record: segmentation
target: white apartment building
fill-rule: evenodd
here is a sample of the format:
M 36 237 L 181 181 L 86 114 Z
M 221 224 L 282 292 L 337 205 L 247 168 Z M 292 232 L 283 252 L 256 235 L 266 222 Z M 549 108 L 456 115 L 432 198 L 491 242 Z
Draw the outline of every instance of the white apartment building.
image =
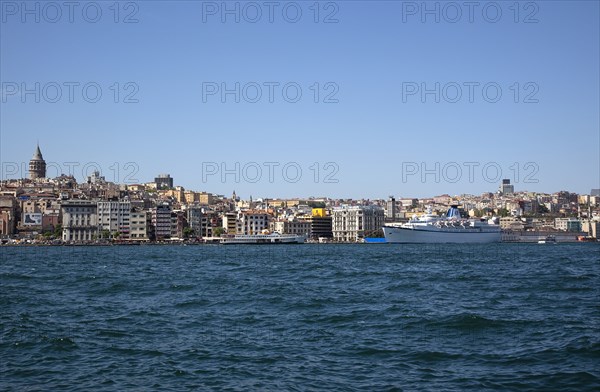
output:
M 62 237 L 63 241 L 91 241 L 95 239 L 98 233 L 97 216 L 97 206 L 96 202 L 81 200 L 71 200 L 62 203 L 61 207 L 62 215 Z
M 100 232 L 107 230 L 113 235 L 119 232 L 119 239 L 128 239 L 130 234 L 130 225 L 131 203 L 128 201 L 99 201 L 97 204 L 98 224 Z
M 237 225 L 237 234 L 242 234 L 246 235 L 251 234 L 260 234 L 264 230 L 268 230 L 270 222 L 271 216 L 270 214 L 263 210 L 246 210 L 248 211 L 243 211 L 238 214 Z
M 368 235 L 372 235 L 384 225 L 384 212 L 383 208 L 376 206 L 343 206 L 334 208 L 332 212 L 332 226 L 333 236 L 335 241 L 350 242 L 356 242 Z

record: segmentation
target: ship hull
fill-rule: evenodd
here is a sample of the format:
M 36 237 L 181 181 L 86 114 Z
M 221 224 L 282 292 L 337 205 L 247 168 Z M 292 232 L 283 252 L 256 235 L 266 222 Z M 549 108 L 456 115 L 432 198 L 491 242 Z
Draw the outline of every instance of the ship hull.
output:
M 482 231 L 469 229 L 455 230 L 433 230 L 425 228 L 412 228 L 383 226 L 383 230 L 387 243 L 493 243 L 501 241 L 501 231 L 483 230 Z

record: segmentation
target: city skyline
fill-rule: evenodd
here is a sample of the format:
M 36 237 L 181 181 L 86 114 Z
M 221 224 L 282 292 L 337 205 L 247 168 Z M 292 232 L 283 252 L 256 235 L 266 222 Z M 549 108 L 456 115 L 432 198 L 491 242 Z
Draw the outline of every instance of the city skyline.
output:
M 120 182 L 117 177 L 119 173 L 114 165 L 112 172 L 115 176 L 113 181 L 99 170 L 99 165 L 92 160 L 82 167 L 81 178 L 77 177 L 76 169 L 82 165 L 76 162 L 69 162 L 66 166 L 71 172 L 59 172 L 61 165 L 55 162 L 46 163 L 40 148 L 39 142 L 37 142 L 32 158 L 27 164 L 23 163 L 16 165 L 7 165 L 10 174 L 22 174 L 21 177 L 8 178 L 5 180 L 19 180 L 28 179 L 34 181 L 42 179 L 50 180 L 62 175 L 73 176 L 78 183 L 82 183 L 98 175 L 107 181 L 120 185 L 135 185 L 152 183 L 159 180 L 164 181 L 168 188 L 174 189 L 180 187 L 186 190 L 208 192 L 212 194 L 228 197 L 230 193 L 213 192 L 209 189 L 204 189 L 191 188 L 174 181 L 176 176 L 165 172 L 153 176 L 150 180 L 141 180 L 131 177 L 129 182 Z M 515 183 L 509 178 L 502 178 L 497 184 L 496 190 L 489 190 L 478 193 L 463 192 L 458 194 L 443 192 L 427 195 L 391 194 L 387 197 L 406 198 L 416 198 L 423 199 L 446 195 L 453 197 L 469 195 L 476 196 L 480 194 L 503 192 L 505 184 L 510 190 L 509 194 L 532 193 L 551 194 L 564 191 L 573 192 L 567 188 L 553 191 L 533 191 L 526 189 L 514 189 Z M 325 194 L 313 195 L 297 195 L 284 197 L 277 195 L 267 195 L 255 194 L 253 199 L 290 199 L 321 198 L 358 200 L 363 199 L 384 200 L 386 196 L 372 197 L 364 197 L 360 196 L 350 197 L 334 197 Z M 583 195 L 592 195 L 596 192 L 600 192 L 600 188 L 591 188 L 589 192 L 574 192 Z M 238 178 L 244 178 L 244 170 L 240 167 Z M 237 174 L 230 171 L 226 173 L 226 177 L 233 177 Z M 52 170 L 57 170 L 55 175 L 46 172 L 48 167 Z M 431 171 L 425 173 L 426 178 L 436 174 Z M 472 169 L 478 167 L 472 163 L 466 167 Z M 219 169 L 217 166 L 215 175 L 220 176 Z M 267 168 L 272 170 L 274 166 L 272 162 Z M 137 167 L 132 167 L 131 171 L 137 173 Z M 249 193 L 248 197 L 242 199 L 252 199 L 253 195 Z M 231 193 L 241 195 L 233 188 Z M 443 168 L 438 175 L 443 178 Z M 27 170 L 27 175 L 22 175 Z M 418 166 L 415 170 L 421 169 Z

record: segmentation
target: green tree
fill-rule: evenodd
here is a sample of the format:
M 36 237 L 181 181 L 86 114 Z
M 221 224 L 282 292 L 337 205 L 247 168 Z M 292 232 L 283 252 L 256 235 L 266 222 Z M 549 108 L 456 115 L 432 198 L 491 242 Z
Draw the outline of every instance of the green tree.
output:
M 105 239 L 109 239 L 111 234 L 109 230 L 102 230 L 101 233 L 101 238 Z
M 219 237 L 222 236 L 225 231 L 223 227 L 217 227 L 213 229 L 213 236 Z
M 53 236 L 56 238 L 61 238 L 62 236 L 62 225 L 58 224 L 60 225 L 55 226 L 53 233 Z
M 194 235 L 195 231 L 195 230 L 189 227 L 185 227 L 183 230 L 183 234 L 184 238 L 188 238 L 193 235 Z
M 509 211 L 507 209 L 503 208 L 499 208 L 498 211 L 498 215 L 501 217 L 507 217 L 509 215 Z

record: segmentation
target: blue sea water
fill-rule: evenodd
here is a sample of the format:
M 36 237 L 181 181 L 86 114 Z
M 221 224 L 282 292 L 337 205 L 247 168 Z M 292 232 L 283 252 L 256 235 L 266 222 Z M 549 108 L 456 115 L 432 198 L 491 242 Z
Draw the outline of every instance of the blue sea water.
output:
M 304 245 L 280 246 L 124 246 L 102 247 L 0 247 L 0 391 L 240 390 L 310 390 L 343 391 L 441 390 L 600 391 L 600 245 L 592 244 L 396 245 Z

